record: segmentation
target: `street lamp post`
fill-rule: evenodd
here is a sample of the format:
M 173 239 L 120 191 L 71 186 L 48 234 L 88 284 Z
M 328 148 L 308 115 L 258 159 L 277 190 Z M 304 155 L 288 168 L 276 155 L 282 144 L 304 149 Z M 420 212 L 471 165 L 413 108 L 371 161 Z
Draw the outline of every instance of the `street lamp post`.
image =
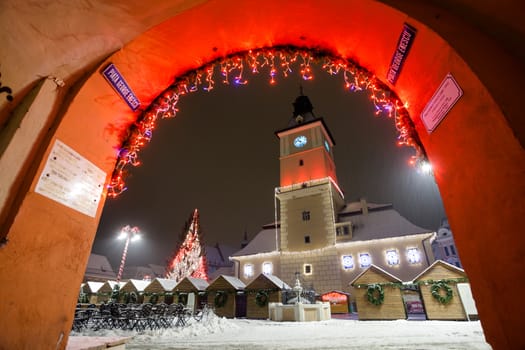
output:
M 127 252 L 130 241 L 135 241 L 140 239 L 140 232 L 138 227 L 131 227 L 128 225 L 123 227 L 118 238 L 121 239 L 126 239 L 121 261 L 117 277 L 117 283 L 120 282 L 123 272 L 127 254 Z

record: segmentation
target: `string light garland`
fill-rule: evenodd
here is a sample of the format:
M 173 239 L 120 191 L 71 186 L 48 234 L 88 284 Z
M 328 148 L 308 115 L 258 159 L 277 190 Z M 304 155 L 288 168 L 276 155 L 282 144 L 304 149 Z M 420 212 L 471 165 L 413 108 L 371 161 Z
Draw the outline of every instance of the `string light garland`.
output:
M 244 85 L 248 83 L 246 72 L 257 74 L 267 69 L 270 84 L 276 84 L 280 75 L 285 78 L 296 70 L 304 80 L 313 80 L 312 63 L 320 64 L 322 69 L 329 74 L 342 76 L 345 89 L 352 92 L 361 91 L 368 92 L 370 101 L 374 104 L 375 115 L 384 115 L 395 120 L 395 125 L 398 133 L 397 142 L 398 146 L 410 146 L 415 149 L 415 153 L 408 162 L 415 166 L 428 163 L 426 154 L 407 111 L 407 104 L 403 103 L 392 90 L 371 73 L 351 60 L 339 57 L 327 51 L 289 46 L 279 47 L 264 48 L 242 52 L 218 59 L 196 70 L 190 72 L 180 77 L 155 99 L 153 103 L 142 113 L 131 127 L 118 153 L 116 164 L 107 188 L 108 197 L 116 197 L 126 190 L 125 179 L 128 172 L 128 167 L 141 165 L 138 156 L 142 147 L 150 141 L 158 119 L 175 117 L 178 111 L 177 104 L 182 96 L 199 90 L 212 91 L 215 85 L 215 73 L 218 67 L 221 82 L 225 84 Z

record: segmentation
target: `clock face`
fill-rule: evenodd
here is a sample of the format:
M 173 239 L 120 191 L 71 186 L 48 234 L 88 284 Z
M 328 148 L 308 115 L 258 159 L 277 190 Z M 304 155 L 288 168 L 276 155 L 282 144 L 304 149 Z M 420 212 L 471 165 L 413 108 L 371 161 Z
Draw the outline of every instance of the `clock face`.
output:
M 298 148 L 300 148 L 307 144 L 307 137 L 302 135 L 297 137 L 296 137 L 293 142 L 294 146 Z

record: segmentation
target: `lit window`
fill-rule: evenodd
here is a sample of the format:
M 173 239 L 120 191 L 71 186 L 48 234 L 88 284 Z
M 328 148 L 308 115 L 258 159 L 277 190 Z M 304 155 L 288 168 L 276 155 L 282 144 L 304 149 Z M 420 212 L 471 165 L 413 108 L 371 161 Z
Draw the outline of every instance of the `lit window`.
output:
M 371 264 L 371 257 L 369 253 L 360 253 L 359 255 L 359 259 L 360 267 L 365 268 L 365 267 L 369 267 Z
M 270 275 L 272 274 L 273 270 L 273 266 L 271 262 L 264 262 L 262 266 L 262 268 L 263 274 Z
M 244 277 L 247 278 L 253 277 L 254 273 L 254 266 L 251 264 L 245 264 L 244 267 Z
M 312 265 L 310 264 L 305 264 L 304 267 L 304 274 L 307 275 L 311 275 L 312 273 Z
M 408 248 L 407 250 L 407 254 L 408 262 L 412 264 L 420 263 L 421 261 L 421 256 L 418 248 Z
M 302 214 L 302 220 L 305 221 L 309 221 L 310 219 L 310 211 L 303 211 Z
M 354 261 L 352 255 L 346 255 L 342 256 L 342 264 L 344 269 L 350 269 L 354 268 Z
M 386 258 L 388 265 L 399 265 L 399 255 L 397 251 L 395 250 L 390 250 L 386 251 Z

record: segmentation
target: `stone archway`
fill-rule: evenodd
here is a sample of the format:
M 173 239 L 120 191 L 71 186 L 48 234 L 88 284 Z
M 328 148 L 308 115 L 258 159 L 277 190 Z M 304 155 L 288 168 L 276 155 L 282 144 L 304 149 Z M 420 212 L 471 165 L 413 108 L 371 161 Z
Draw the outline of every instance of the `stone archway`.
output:
M 507 291 L 521 291 L 523 270 L 522 249 L 511 234 L 525 225 L 523 208 L 525 155 L 518 139 L 502 110 L 501 101 L 497 103 L 482 81 L 450 45 L 422 23 L 376 1 L 333 1 L 332 6 L 319 7 L 315 2 L 288 3 L 284 5 L 277 0 L 260 3 L 225 1 L 209 2 L 176 16 L 143 34 L 107 60 L 117 65 L 142 102 L 147 105 L 177 77 L 214 59 L 234 52 L 266 46 L 289 45 L 327 48 L 343 57 L 353 58 L 380 77 L 385 77 L 392 54 L 403 23 L 407 22 L 418 29 L 417 38 L 394 89 L 401 99 L 409 103 L 409 111 L 435 170 L 436 179 L 468 273 L 470 277 L 487 339 L 496 348 L 520 348 L 524 344 L 519 330 L 520 313 L 515 307 L 515 295 Z M 109 174 L 113 169 L 121 135 L 137 117 L 114 93 L 97 71 L 89 78 L 75 97 L 49 139 L 49 144 L 34 176 L 25 180 L 31 182 L 9 229 L 9 240 L 0 253 L 0 279 L 18 288 L 1 288 L 0 299 L 7 301 L 0 324 L 6 339 L 2 344 L 8 348 L 21 344 L 64 347 L 71 324 L 75 299 L 102 209 L 101 202 L 94 217 L 87 216 L 35 193 L 34 189 L 54 141 L 58 139 Z M 434 133 L 428 135 L 418 116 L 447 72 L 452 72 L 464 91 L 464 95 Z

